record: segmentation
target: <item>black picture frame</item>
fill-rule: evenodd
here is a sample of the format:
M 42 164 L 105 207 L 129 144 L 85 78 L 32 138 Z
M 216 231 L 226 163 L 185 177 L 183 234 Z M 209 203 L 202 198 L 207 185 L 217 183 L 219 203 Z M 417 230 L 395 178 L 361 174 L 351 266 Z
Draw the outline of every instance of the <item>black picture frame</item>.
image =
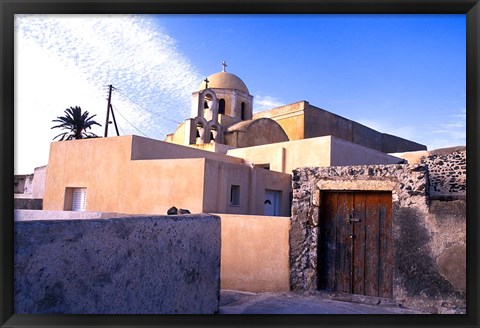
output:
M 1 327 L 165 327 L 192 326 L 206 327 L 227 326 L 329 327 L 348 326 L 414 327 L 418 326 L 453 327 L 479 327 L 479 288 L 478 284 L 479 268 L 478 254 L 480 254 L 478 239 L 480 235 L 478 221 L 478 209 L 480 202 L 478 194 L 479 178 L 478 174 L 479 138 L 479 111 L 480 86 L 479 82 L 480 22 L 480 5 L 478 0 L 357 0 L 313 0 L 309 1 L 279 0 L 236 1 L 220 0 L 143 0 L 139 1 L 83 0 L 77 1 L 55 0 L 0 0 L 0 25 L 2 63 L 1 67 L 0 154 L 1 217 L 0 232 L 1 247 L 0 252 L 0 323 Z M 137 13 L 228 14 L 300 14 L 305 13 L 366 14 L 466 14 L 467 46 L 467 88 L 466 93 L 467 115 L 467 241 L 467 315 L 365 315 L 359 316 L 337 315 L 286 315 L 280 316 L 264 315 L 117 315 L 17 315 L 13 313 L 13 200 L 12 190 L 13 178 L 14 66 L 14 14 L 116 14 Z

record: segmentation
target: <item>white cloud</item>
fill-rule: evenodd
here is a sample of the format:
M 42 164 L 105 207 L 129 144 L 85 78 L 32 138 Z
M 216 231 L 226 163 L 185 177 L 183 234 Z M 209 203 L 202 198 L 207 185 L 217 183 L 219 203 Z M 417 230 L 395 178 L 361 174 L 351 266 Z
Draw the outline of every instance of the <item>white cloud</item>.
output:
M 407 125 L 399 125 L 386 119 L 378 119 L 374 120 L 370 119 L 363 119 L 361 118 L 355 121 L 366 126 L 382 133 L 386 133 L 392 135 L 407 139 L 414 141 L 418 141 L 415 139 L 418 138 L 418 132 L 413 126 Z
M 178 51 L 175 41 L 156 26 L 149 16 L 115 15 L 16 15 L 15 23 L 15 174 L 32 173 L 34 167 L 47 164 L 49 145 L 52 138 L 61 131 L 50 130 L 51 120 L 63 114 L 64 110 L 71 106 L 79 106 L 98 116 L 94 119 L 103 124 L 101 128 L 95 127 L 93 132 L 103 136 L 107 103 L 107 85 L 112 84 L 119 90 L 112 95 L 112 104 L 123 115 L 116 115 L 117 123 L 125 134 L 140 134 L 131 124 L 150 137 L 160 139 L 175 130 L 177 124 L 168 119 L 181 122 L 189 115 L 191 94 L 201 77 L 187 58 Z M 110 126 L 108 135 L 114 135 L 114 127 Z
M 409 125 L 399 125 L 398 123 L 386 120 L 359 119 L 356 121 L 380 132 L 397 136 L 426 145 L 429 150 L 457 146 L 462 146 L 466 144 L 466 109 L 462 108 L 449 115 L 444 117 L 440 116 L 439 118 L 444 120 L 440 122 L 434 118 L 430 120 L 425 120 L 424 127 Z
M 284 105 L 286 104 L 282 102 L 282 101 L 274 97 L 258 95 L 254 96 L 254 113 L 270 109 Z
M 446 123 L 441 123 L 431 129 L 432 130 L 431 135 L 433 136 L 432 145 L 432 149 L 438 148 L 442 148 L 456 146 L 462 146 L 466 144 L 466 108 L 462 108 L 457 110 L 455 114 L 448 115 Z

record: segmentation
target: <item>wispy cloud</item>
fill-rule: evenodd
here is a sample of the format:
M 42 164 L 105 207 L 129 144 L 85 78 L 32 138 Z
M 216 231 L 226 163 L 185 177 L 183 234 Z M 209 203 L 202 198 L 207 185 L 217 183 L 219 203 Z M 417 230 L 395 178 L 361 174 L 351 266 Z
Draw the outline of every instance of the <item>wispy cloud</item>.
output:
M 418 131 L 414 126 L 410 125 L 399 125 L 391 121 L 384 119 L 375 119 L 377 120 L 369 119 L 363 119 L 361 118 L 355 121 L 380 132 L 385 133 L 397 136 L 414 141 L 418 140 Z
M 466 144 L 466 110 L 463 108 L 455 111 L 451 114 L 444 117 L 442 122 L 438 122 L 438 120 L 432 119 L 428 121 L 425 120 L 424 129 L 417 125 L 400 125 L 396 122 L 385 120 L 359 119 L 356 121 L 380 132 L 386 133 L 397 136 L 426 145 L 429 150 L 457 146 L 461 146 Z
M 454 114 L 448 115 L 445 123 L 441 123 L 436 126 L 432 127 L 431 135 L 433 135 L 432 146 L 435 148 L 441 148 L 455 146 L 466 145 L 466 108 L 462 108 L 457 110 Z
M 254 101 L 253 108 L 255 113 L 284 105 L 286 104 L 282 102 L 282 101 L 274 97 L 270 96 L 269 96 L 258 95 L 254 96 Z
M 161 31 L 149 16 L 109 15 L 16 15 L 15 22 L 15 169 L 16 173 L 30 173 L 35 166 L 47 164 L 49 144 L 58 131 L 50 131 L 52 119 L 63 114 L 63 110 L 71 106 L 79 106 L 93 114 L 97 114 L 96 120 L 104 125 L 107 103 L 107 85 L 112 84 L 119 90 L 113 94 L 112 103 L 121 115 L 115 115 L 124 134 L 140 134 L 138 130 L 151 137 L 161 139 L 175 130 L 176 124 L 172 121 L 181 121 L 190 114 L 191 90 L 195 90 L 201 77 L 190 61 L 178 51 L 176 41 Z M 103 127 L 93 131 L 103 136 Z M 109 136 L 115 130 L 111 126 Z

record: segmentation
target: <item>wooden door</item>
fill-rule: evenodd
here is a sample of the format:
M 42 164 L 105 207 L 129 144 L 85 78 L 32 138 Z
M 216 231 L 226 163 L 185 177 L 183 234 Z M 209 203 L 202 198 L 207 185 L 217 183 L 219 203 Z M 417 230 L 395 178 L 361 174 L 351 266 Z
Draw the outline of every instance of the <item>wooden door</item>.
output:
M 392 205 L 391 192 L 322 192 L 322 197 L 320 214 L 319 253 L 318 261 L 319 269 L 319 288 L 332 291 L 391 298 L 392 290 L 393 254 L 391 212 Z

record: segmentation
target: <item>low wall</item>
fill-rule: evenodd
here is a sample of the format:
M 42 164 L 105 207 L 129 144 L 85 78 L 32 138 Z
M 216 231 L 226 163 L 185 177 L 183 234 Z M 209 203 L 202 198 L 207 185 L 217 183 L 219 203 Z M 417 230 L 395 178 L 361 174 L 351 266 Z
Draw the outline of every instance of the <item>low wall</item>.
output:
M 218 311 L 220 291 L 220 220 L 215 215 L 196 215 L 168 216 L 150 216 L 107 219 L 15 221 L 14 288 L 14 313 L 21 314 L 59 313 L 66 314 L 159 314 L 182 313 L 214 313 Z
M 35 220 L 39 221 L 44 220 L 72 220 L 95 219 L 106 219 L 126 217 L 136 217 L 132 214 L 110 213 L 105 212 L 83 211 L 50 211 L 44 210 L 40 211 L 36 210 L 18 209 L 14 209 L 14 221 L 30 221 Z
M 290 218 L 286 217 L 275 217 L 217 214 L 221 219 L 222 240 L 221 253 L 221 288 L 255 292 L 272 292 L 289 291 L 289 240 Z

